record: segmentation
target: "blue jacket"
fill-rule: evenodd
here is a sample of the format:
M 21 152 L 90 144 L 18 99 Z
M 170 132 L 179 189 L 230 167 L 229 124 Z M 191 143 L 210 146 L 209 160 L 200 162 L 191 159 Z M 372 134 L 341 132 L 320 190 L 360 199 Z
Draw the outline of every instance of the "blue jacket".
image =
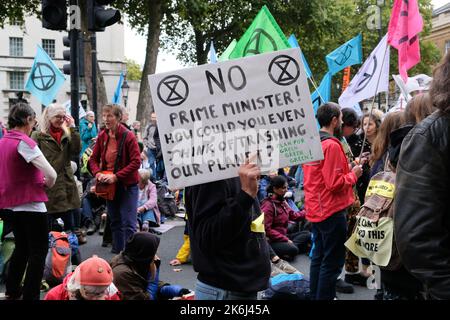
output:
M 81 158 L 81 156 L 87 148 L 91 142 L 91 139 L 97 137 L 98 134 L 97 129 L 95 123 L 92 124 L 94 125 L 90 128 L 88 127 L 89 121 L 84 118 L 80 120 L 80 132 L 82 147 L 80 155 Z

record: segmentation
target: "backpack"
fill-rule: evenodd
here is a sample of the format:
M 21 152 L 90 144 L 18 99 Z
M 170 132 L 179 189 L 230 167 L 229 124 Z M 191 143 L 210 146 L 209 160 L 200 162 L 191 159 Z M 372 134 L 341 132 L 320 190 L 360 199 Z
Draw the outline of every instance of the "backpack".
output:
M 71 232 L 70 232 L 67 234 L 69 243 L 71 250 L 71 264 L 76 266 L 80 264 L 82 260 L 81 261 L 81 256 L 79 248 L 79 244 L 78 239 L 75 233 Z
M 176 203 L 175 198 L 168 188 L 165 184 L 159 181 L 155 182 L 157 189 L 157 203 L 160 213 L 167 217 L 174 217 L 178 210 Z
M 310 282 L 304 278 L 302 274 L 280 274 L 270 279 L 270 281 L 268 289 L 264 290 L 261 295 L 261 299 L 266 300 L 310 300 Z
M 71 249 L 69 239 L 67 233 L 61 232 L 51 231 L 49 234 L 49 249 L 46 258 L 45 263 L 44 274 L 44 278 L 51 287 L 55 286 L 62 283 L 65 277 L 71 270 Z
M 367 258 L 382 269 L 389 270 L 397 270 L 401 265 L 400 258 L 394 240 L 394 233 L 393 208 L 395 188 L 395 173 L 387 169 L 387 160 L 384 170 L 374 175 L 371 179 L 365 195 L 365 202 L 361 207 L 356 216 L 356 223 L 350 238 L 346 241 L 345 245 L 352 253 L 361 258 Z

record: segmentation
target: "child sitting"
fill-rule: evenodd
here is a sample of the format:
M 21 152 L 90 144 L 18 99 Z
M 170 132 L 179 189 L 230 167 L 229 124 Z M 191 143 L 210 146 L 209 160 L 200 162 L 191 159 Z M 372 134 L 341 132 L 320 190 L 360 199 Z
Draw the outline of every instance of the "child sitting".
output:
M 139 178 L 140 176 L 138 187 L 139 185 L 138 208 L 137 207 L 138 220 L 142 231 L 149 231 L 149 227 L 159 227 L 160 223 L 160 212 L 157 205 L 157 192 L 156 187 L 150 180 L 151 174 L 149 170 L 143 169 L 139 169 Z

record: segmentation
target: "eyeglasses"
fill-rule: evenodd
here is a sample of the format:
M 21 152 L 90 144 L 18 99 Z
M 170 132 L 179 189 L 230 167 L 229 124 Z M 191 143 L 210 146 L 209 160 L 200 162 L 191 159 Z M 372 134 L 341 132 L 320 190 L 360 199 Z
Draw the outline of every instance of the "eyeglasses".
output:
M 53 117 L 57 119 L 60 120 L 64 120 L 65 116 L 66 115 L 57 115 Z

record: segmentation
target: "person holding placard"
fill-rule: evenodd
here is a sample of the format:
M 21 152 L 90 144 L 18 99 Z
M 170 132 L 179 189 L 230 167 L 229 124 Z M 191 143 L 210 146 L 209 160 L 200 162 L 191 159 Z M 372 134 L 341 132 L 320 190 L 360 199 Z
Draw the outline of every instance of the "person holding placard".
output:
M 198 278 L 195 290 L 197 300 L 256 300 L 257 292 L 267 288 L 271 270 L 268 245 L 265 236 L 263 220 L 263 215 L 256 200 L 260 168 L 247 160 L 239 169 L 239 178 L 232 178 L 194 186 L 186 188 L 186 211 L 188 216 L 189 232 L 194 270 L 198 272 Z

